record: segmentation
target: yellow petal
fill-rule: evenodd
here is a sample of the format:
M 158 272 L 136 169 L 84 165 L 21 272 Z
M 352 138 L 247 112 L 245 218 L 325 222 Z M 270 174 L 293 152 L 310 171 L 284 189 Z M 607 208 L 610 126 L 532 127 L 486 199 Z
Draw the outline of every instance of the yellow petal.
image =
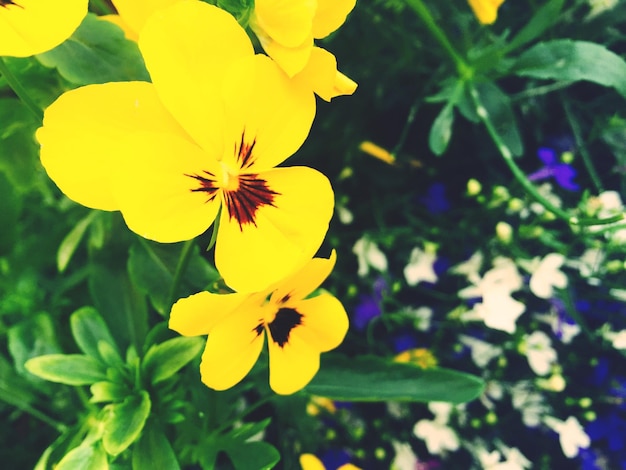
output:
M 313 36 L 317 39 L 324 38 L 337 29 L 345 22 L 347 16 L 352 10 L 356 4 L 356 0 L 317 0 L 318 6 L 313 21 Z
M 256 28 L 260 28 L 275 41 L 286 47 L 296 47 L 302 44 L 310 34 L 313 24 L 313 20 L 316 10 L 317 0 L 255 0 L 254 18 L 253 23 Z
M 6 56 L 25 57 L 45 52 L 59 45 L 71 36 L 87 14 L 88 0 L 64 0 L 60 1 L 42 0 L 13 0 L 13 4 L 9 3 L 0 5 L 0 56 Z
M 176 3 L 181 0 L 111 0 L 122 19 L 134 33 L 135 38 L 138 37 L 139 33 L 143 27 L 148 17 L 156 11 L 160 9 Z
M 240 225 L 227 204 L 223 207 L 216 245 L 215 260 L 217 268 L 229 286 L 239 292 L 250 292 L 259 291 L 273 284 L 298 270 L 311 259 L 324 239 L 333 210 L 334 198 L 331 186 L 327 178 L 315 170 L 304 167 L 276 168 L 262 173 L 257 177 L 266 180 L 268 189 L 276 193 L 271 205 L 263 205 L 257 208 L 253 223 Z
M 348 330 L 349 325 L 347 313 L 339 300 L 330 294 L 326 293 L 298 302 L 293 308 L 303 316 L 302 323 L 292 330 L 292 336 L 300 338 L 305 342 L 313 349 L 319 352 L 325 352 L 333 349 L 339 346 L 343 340 Z
M 495 22 L 497 18 L 497 13 L 498 9 L 505 0 L 468 0 L 471 7 L 480 23 L 485 24 L 491 24 Z
M 221 203 L 219 190 L 208 187 L 202 183 L 202 178 L 211 182 L 221 170 L 218 162 L 189 140 L 159 135 L 140 146 L 132 146 L 135 155 L 132 161 L 124 162 L 123 168 L 113 176 L 113 191 L 128 227 L 136 233 L 145 238 L 164 243 L 176 242 L 191 239 L 203 233 L 213 223 Z
M 271 297 L 271 301 L 275 303 L 281 302 L 287 297 L 289 302 L 302 300 L 320 286 L 323 282 L 331 273 L 336 261 L 336 253 L 333 249 L 329 259 L 321 258 L 313 258 L 300 270 L 296 274 L 279 284 L 274 290 Z
M 138 41 L 138 35 L 134 29 L 129 26 L 120 15 L 116 14 L 107 15 L 99 16 L 99 19 L 107 21 L 116 25 L 124 32 L 126 39 L 134 41 Z
M 88 207 L 105 210 L 119 210 L 119 205 L 113 196 L 111 184 L 111 175 L 120 171 L 121 162 L 132 161 L 138 153 L 148 151 L 154 138 L 185 139 L 185 133 L 162 106 L 151 84 L 143 82 L 123 82 L 86 86 L 65 93 L 46 109 L 42 128 L 38 130 L 36 136 L 41 145 L 41 161 L 49 176 L 69 198 Z
M 239 308 L 236 313 L 227 317 L 222 321 L 214 326 L 209 336 L 200 367 L 202 380 L 207 386 L 216 390 L 225 390 L 235 385 L 243 379 L 254 365 L 260 354 L 263 344 L 265 334 L 262 329 L 258 331 L 259 319 L 263 318 L 264 314 L 262 307 L 252 307 L 244 309 Z
M 353 94 L 358 85 L 348 77 L 337 70 L 337 63 L 333 54 L 319 47 L 314 47 L 309 60 L 304 69 L 293 77 L 293 81 L 301 81 L 303 87 L 307 87 L 311 89 L 319 96 L 326 101 L 329 101 L 336 96 Z
M 300 464 L 303 470 L 326 470 L 323 464 L 317 457 L 312 454 L 302 454 L 299 459 Z
M 173 306 L 170 315 L 169 324 L 169 328 L 184 336 L 193 336 L 206 335 L 210 333 L 215 325 L 221 322 L 226 317 L 237 311 L 246 301 L 250 299 L 250 295 L 234 293 L 230 294 L 215 294 L 207 292 L 201 292 L 179 300 Z
M 230 167 L 238 169 L 242 166 L 232 149 L 240 142 L 245 131 L 245 141 L 249 144 L 255 143 L 250 162 L 243 172 L 256 173 L 272 168 L 289 157 L 302 145 L 308 134 L 314 118 L 316 109 L 314 96 L 310 89 L 303 85 L 289 80 L 267 56 L 259 55 L 239 60 L 233 64 L 224 78 L 223 95 L 226 116 L 225 151 L 229 153 L 221 160 Z
M 314 44 L 312 33 L 298 46 L 294 47 L 285 46 L 269 37 L 257 32 L 257 36 L 264 50 L 280 67 L 289 77 L 292 77 L 303 69 L 306 65 L 309 59 Z
M 158 11 L 149 18 L 140 34 L 139 46 L 154 84 L 164 104 L 197 143 L 206 150 L 221 155 L 223 135 L 221 105 L 221 85 L 223 73 L 231 62 L 245 56 L 253 55 L 253 48 L 247 35 L 231 14 L 214 6 L 195 0 L 185 0 Z
M 302 389 L 307 385 L 317 372 L 319 368 L 320 356 L 320 352 L 316 350 L 299 336 L 296 333 L 300 327 L 297 326 L 291 331 L 288 342 L 281 346 L 268 338 L 269 351 L 270 387 L 278 394 L 284 395 L 291 394 Z

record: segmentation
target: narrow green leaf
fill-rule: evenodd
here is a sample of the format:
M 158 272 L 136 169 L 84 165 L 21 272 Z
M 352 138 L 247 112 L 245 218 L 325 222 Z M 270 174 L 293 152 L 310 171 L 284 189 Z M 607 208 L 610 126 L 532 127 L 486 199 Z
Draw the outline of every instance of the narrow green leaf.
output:
M 57 267 L 60 273 L 64 271 L 80 243 L 87 229 L 96 216 L 97 212 L 95 211 L 90 211 L 88 215 L 79 221 L 74 227 L 66 236 L 62 241 L 57 252 Z
M 540 7 L 531 19 L 518 33 L 505 48 L 507 53 L 533 40 L 538 37 L 558 20 L 561 11 L 564 5 L 565 0 L 550 0 Z
M 509 97 L 504 93 L 492 82 L 483 82 L 475 84 L 480 100 L 484 107 L 489 119 L 494 125 L 496 131 L 504 143 L 515 157 L 523 154 L 523 144 L 515 117 L 513 111 Z
M 45 313 L 39 313 L 16 324 L 8 330 L 8 348 L 14 362 L 17 371 L 31 380 L 33 375 L 28 374 L 24 368 L 24 364 L 28 359 L 49 354 L 61 353 L 57 340 L 57 334 L 49 314 Z M 42 383 L 38 379 L 37 383 Z
M 87 355 L 99 360 L 103 359 L 98 350 L 98 345 L 100 341 L 110 344 L 114 346 L 115 342 L 106 324 L 99 313 L 92 307 L 87 306 L 81 308 L 70 315 L 70 323 L 72 334 L 80 350 Z
M 25 363 L 25 368 L 31 373 L 37 376 L 50 381 L 70 385 L 89 385 L 106 379 L 106 373 L 103 364 L 89 356 L 73 354 L 75 355 L 51 354 L 32 358 Z
M 179 470 L 180 466 L 169 441 L 163 433 L 154 422 L 149 421 L 144 428 L 140 438 L 133 448 L 132 461 L 132 470 L 143 470 L 147 469 L 154 470 Z
M 139 436 L 150 413 L 151 407 L 151 401 L 148 393 L 142 390 L 138 394 L 127 397 L 122 403 L 118 403 L 111 405 L 107 405 L 108 413 L 104 423 L 103 445 L 105 450 L 111 455 L 115 456 L 127 449 Z
M 450 141 L 452 134 L 452 127 L 454 120 L 454 102 L 448 102 L 442 109 L 434 121 L 429 134 L 429 147 L 434 154 L 438 156 L 442 155 L 445 151 Z
M 17 239 L 18 229 L 17 231 L 19 216 L 21 211 L 22 201 L 12 184 L 4 173 L 0 172 L 0 219 L 2 222 L 2 228 L 0 231 L 0 256 L 7 254 L 11 251 Z
M 32 387 L 24 378 L 20 376 L 6 359 L 0 354 L 0 400 L 4 401 L 21 409 L 27 409 L 35 399 L 34 391 Z
M 229 435 L 234 439 L 245 441 L 256 435 L 264 430 L 271 422 L 271 418 L 267 418 L 261 421 L 252 423 L 245 423 L 233 430 Z
M 330 354 L 323 356 L 322 365 L 319 372 L 305 389 L 308 393 L 342 401 L 371 402 L 392 400 L 397 401 L 413 401 L 420 402 L 443 401 L 457 404 L 473 400 L 483 392 L 484 384 L 482 380 L 469 374 L 441 368 L 421 369 L 408 363 L 397 363 L 373 356 L 367 356 L 352 358 Z
M 248 442 L 243 444 L 238 444 L 224 449 L 228 456 L 231 460 L 236 470 L 264 470 L 273 468 L 280 461 L 280 455 L 276 448 L 265 442 Z
M 553 79 L 563 81 L 578 81 L 583 80 L 614 88 L 621 96 L 626 97 L 626 63 L 621 57 L 607 49 L 603 45 L 582 41 L 574 41 L 567 38 L 540 43 L 523 53 L 514 65 L 513 72 L 518 75 L 544 79 Z
M 36 56 L 46 67 L 56 67 L 63 77 L 73 83 L 81 85 L 134 80 L 149 81 L 149 76 L 136 43 L 126 39 L 120 28 L 109 22 L 100 19 L 95 15 L 90 13 L 70 38 L 52 50 Z
M 95 444 L 93 445 L 82 445 L 73 449 L 63 457 L 63 459 L 55 466 L 55 470 L 107 470 L 109 467 L 106 454 L 105 454 L 100 445 Z
M 124 368 L 125 364 L 119 352 L 116 347 L 112 344 L 103 340 L 99 340 L 97 348 L 98 352 L 104 363 L 111 367 L 122 369 Z
M 173 375 L 198 355 L 204 346 L 205 340 L 199 337 L 178 337 L 153 346 L 149 349 L 145 356 L 142 366 L 142 370 L 145 376 L 149 378 L 151 384 L 155 384 L 167 379 Z
M 90 388 L 92 395 L 90 402 L 94 403 L 113 402 L 121 401 L 130 393 L 127 387 L 120 384 L 107 381 L 103 381 L 92 384 Z

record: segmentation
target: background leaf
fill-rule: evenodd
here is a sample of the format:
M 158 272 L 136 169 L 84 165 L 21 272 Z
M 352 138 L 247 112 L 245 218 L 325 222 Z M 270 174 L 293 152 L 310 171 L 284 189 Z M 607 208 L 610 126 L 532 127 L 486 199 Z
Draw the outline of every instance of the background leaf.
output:
M 180 466 L 170 443 L 156 423 L 149 421 L 144 428 L 140 438 L 133 448 L 132 459 L 132 466 L 133 470 L 142 470 L 146 469 L 157 470 L 179 470 Z
M 203 348 L 205 342 L 204 338 L 196 337 L 177 337 L 151 347 L 146 354 L 142 366 L 145 376 L 149 378 L 151 384 L 155 384 L 169 378 L 197 356 Z
M 89 356 L 73 354 L 75 355 L 51 354 L 33 358 L 26 362 L 25 367 L 32 374 L 50 381 L 70 385 L 89 385 L 106 379 L 106 375 L 103 364 Z
M 127 397 L 123 402 L 107 406 L 108 414 L 104 425 L 103 444 L 106 451 L 113 456 L 117 455 L 130 446 L 139 436 L 150 413 L 151 407 L 151 403 L 150 398 L 147 392 L 142 390 L 137 394 Z
M 70 324 L 73 336 L 77 344 L 82 352 L 91 357 L 105 362 L 99 351 L 98 343 L 102 341 L 110 345 L 115 345 L 115 342 L 106 324 L 98 312 L 93 307 L 83 307 L 73 313 L 70 317 Z

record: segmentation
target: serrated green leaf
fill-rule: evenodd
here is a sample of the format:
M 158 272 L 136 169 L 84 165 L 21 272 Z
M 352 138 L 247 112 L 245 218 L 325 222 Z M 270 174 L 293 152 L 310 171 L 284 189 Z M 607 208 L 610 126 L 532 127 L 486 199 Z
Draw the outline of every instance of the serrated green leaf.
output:
M 493 123 L 495 130 L 505 144 L 514 156 L 519 156 L 523 154 L 523 145 L 521 137 L 511 104 L 509 97 L 504 93 L 492 82 L 483 82 L 475 84 L 475 88 L 478 94 L 479 99 L 487 114 L 487 118 Z
M 421 369 L 411 364 L 391 362 L 382 358 L 371 356 L 352 358 L 336 355 L 328 354 L 322 357 L 322 364 L 319 372 L 305 389 L 308 393 L 342 401 L 368 402 L 387 401 L 412 401 L 419 402 L 442 401 L 454 403 L 463 403 L 477 398 L 483 392 L 484 384 L 480 378 L 464 373 L 441 368 Z
M 169 441 L 153 421 L 149 421 L 144 428 L 140 438 L 133 448 L 132 461 L 132 470 L 143 470 L 147 469 L 154 470 L 179 470 L 180 466 Z
M 228 456 L 231 460 L 236 470 L 264 470 L 273 468 L 280 460 L 280 455 L 277 449 L 271 445 L 265 442 L 248 442 L 246 443 L 232 446 L 224 449 Z
M 149 378 L 151 384 L 155 384 L 167 379 L 173 375 L 199 354 L 205 343 L 205 339 L 198 337 L 178 337 L 153 346 L 149 349 L 145 356 L 142 366 L 142 370 L 145 376 Z
M 80 220 L 66 236 L 62 241 L 57 252 L 57 267 L 60 273 L 64 271 L 80 243 L 87 229 L 97 215 L 97 211 L 92 211 L 86 216 Z
M 109 467 L 106 454 L 105 454 L 100 445 L 95 444 L 93 445 L 82 445 L 73 449 L 63 457 L 63 459 L 55 466 L 55 470 L 107 470 Z
M 45 66 L 57 68 L 60 74 L 70 82 L 81 85 L 134 80 L 149 81 L 149 76 L 136 43 L 125 38 L 124 34 L 119 27 L 90 13 L 86 17 L 79 27 L 70 38 L 52 50 L 36 56 Z
M 102 363 L 89 356 L 73 354 L 75 355 L 51 354 L 32 358 L 25 363 L 26 370 L 35 375 L 49 381 L 70 385 L 89 385 L 106 379 L 106 372 Z
M 513 73 L 518 75 L 544 79 L 553 79 L 563 81 L 579 81 L 583 80 L 614 88 L 621 96 L 626 97 L 626 63 L 621 57 L 607 49 L 602 45 L 590 42 L 559 39 L 540 43 L 523 53 L 513 67 Z
M 123 402 L 110 405 L 106 407 L 108 413 L 104 423 L 104 432 L 102 441 L 104 448 L 108 454 L 115 456 L 127 449 L 139 436 L 150 413 L 151 407 L 151 401 L 148 393 L 142 390 L 137 394 L 127 397 Z
M 99 360 L 103 359 L 99 351 L 99 343 L 104 342 L 111 345 L 116 344 L 106 324 L 99 313 L 92 307 L 87 306 L 81 308 L 70 315 L 70 323 L 72 334 L 80 350 L 87 355 Z

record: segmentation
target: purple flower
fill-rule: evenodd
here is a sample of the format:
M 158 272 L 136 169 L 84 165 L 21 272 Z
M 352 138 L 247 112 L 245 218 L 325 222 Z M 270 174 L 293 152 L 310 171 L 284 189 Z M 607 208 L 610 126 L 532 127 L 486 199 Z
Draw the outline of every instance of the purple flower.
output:
M 450 209 L 450 204 L 445 195 L 446 188 L 443 183 L 432 183 L 427 190 L 427 194 L 419 199 L 419 200 L 427 209 L 431 214 L 440 214 Z
M 405 333 L 395 337 L 393 340 L 393 348 L 395 353 L 398 354 L 407 350 L 412 349 L 417 347 L 417 341 L 413 334 L 409 333 Z
M 350 463 L 351 459 L 350 455 L 347 451 L 338 449 L 329 449 L 322 454 L 320 459 L 323 463 L 327 470 L 336 470 L 341 466 Z
M 528 179 L 532 181 L 536 181 L 545 179 L 551 177 L 555 179 L 556 183 L 564 189 L 571 191 L 578 191 L 580 186 L 572 181 L 576 176 L 577 172 L 570 164 L 563 163 L 558 160 L 556 151 L 550 148 L 542 147 L 538 149 L 537 155 L 544 164 L 544 166 L 532 174 L 528 175 Z
M 362 330 L 375 318 L 382 314 L 382 310 L 381 305 L 384 294 L 387 289 L 387 283 L 383 277 L 378 277 L 374 282 L 372 286 L 372 294 L 363 294 L 359 296 L 359 304 L 355 307 L 352 320 L 354 325 L 358 330 Z
M 618 452 L 624 449 L 626 444 L 624 437 L 626 434 L 626 420 L 617 413 L 612 412 L 609 414 L 598 417 L 595 421 L 591 422 L 585 427 L 585 431 L 589 436 L 593 442 L 600 440 L 607 440 L 609 448 L 611 452 Z

